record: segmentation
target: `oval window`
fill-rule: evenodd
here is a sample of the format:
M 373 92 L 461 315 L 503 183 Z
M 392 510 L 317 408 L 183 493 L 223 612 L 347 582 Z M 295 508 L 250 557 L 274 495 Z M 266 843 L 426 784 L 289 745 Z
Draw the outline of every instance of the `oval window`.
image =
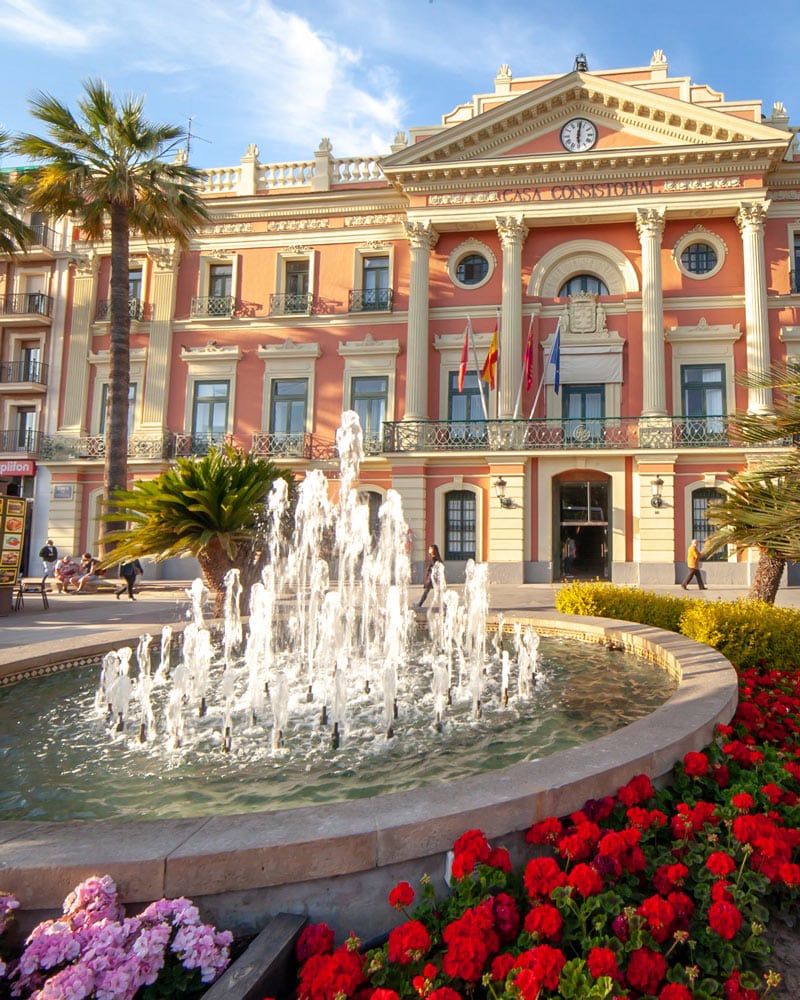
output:
M 715 249 L 707 243 L 701 242 L 690 243 L 680 254 L 681 264 L 686 271 L 692 274 L 705 274 L 711 271 L 716 267 L 718 258 Z
M 480 283 L 487 276 L 489 269 L 489 262 L 483 255 L 476 253 L 470 253 L 460 260 L 456 268 L 456 278 L 461 284 L 468 285 L 474 285 Z

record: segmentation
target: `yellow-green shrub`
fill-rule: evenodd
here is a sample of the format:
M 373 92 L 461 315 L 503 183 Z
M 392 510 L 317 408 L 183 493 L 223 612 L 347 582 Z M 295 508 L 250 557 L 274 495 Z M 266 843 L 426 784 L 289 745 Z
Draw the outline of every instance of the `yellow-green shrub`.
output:
M 698 600 L 688 601 L 680 621 L 680 631 L 688 637 L 714 647 L 741 670 L 756 666 L 762 661 L 778 669 L 792 669 L 800 663 L 800 613 L 792 609 L 780 608 L 761 602 L 741 599 L 733 602 L 712 601 L 708 602 Z
M 633 587 L 625 587 L 607 583 L 575 581 L 562 588 L 556 597 L 556 607 L 560 612 L 577 615 L 606 617 L 646 624 L 672 631 L 680 631 L 679 622 L 687 601 L 681 598 L 659 595 Z
M 658 595 L 648 591 L 598 582 L 575 581 L 561 589 L 556 598 L 556 607 L 561 613 L 605 617 L 646 624 L 681 633 L 718 650 L 740 670 L 755 666 L 762 661 L 778 669 L 792 669 L 800 663 L 800 612 L 760 602 L 742 599 L 733 602 L 711 601 Z

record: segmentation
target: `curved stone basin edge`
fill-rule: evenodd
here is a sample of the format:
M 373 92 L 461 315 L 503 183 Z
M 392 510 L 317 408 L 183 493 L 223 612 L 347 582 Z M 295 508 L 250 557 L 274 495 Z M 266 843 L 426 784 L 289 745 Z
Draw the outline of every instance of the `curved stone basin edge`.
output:
M 204 918 L 243 934 L 259 929 L 270 915 L 290 911 L 328 922 L 338 932 L 377 933 L 398 922 L 385 899 L 397 879 L 443 878 L 446 853 L 460 833 L 477 826 L 496 844 L 506 844 L 516 861 L 522 855 L 524 831 L 535 821 L 576 811 L 589 799 L 611 794 L 639 772 L 658 782 L 689 750 L 700 750 L 711 742 L 716 725 L 731 721 L 737 705 L 737 673 L 719 652 L 677 634 L 641 625 L 597 618 L 579 618 L 551 612 L 542 617 L 508 611 L 503 614 L 504 628 L 518 621 L 540 632 L 617 645 L 653 661 L 679 679 L 677 691 L 652 714 L 598 740 L 540 759 L 472 777 L 366 799 L 262 813 L 173 820 L 130 820 L 50 822 L 0 822 L 0 891 L 13 893 L 21 902 L 17 920 L 23 933 L 44 915 L 54 916 L 75 884 L 92 875 L 111 874 L 130 909 L 163 897 L 188 896 L 199 905 Z M 37 673 L 34 647 L 26 647 L 34 659 L 16 660 L 16 672 Z M 128 642 L 116 634 L 102 652 Z M 91 653 L 99 653 L 100 637 L 95 637 Z

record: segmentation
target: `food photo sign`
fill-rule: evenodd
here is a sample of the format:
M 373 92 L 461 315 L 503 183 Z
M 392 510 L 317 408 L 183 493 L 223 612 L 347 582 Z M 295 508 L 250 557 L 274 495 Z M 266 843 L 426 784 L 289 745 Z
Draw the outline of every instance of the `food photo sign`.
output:
M 24 500 L 0 496 L 0 587 L 11 587 L 15 582 L 19 571 L 24 535 L 26 506 Z

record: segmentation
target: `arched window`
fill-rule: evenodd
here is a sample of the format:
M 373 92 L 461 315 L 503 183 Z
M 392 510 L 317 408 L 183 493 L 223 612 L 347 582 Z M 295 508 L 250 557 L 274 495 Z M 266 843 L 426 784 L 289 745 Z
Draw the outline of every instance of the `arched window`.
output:
M 591 274 L 578 274 L 568 279 L 562 286 L 558 294 L 559 297 L 567 297 L 575 294 L 579 292 L 587 292 L 597 296 L 606 296 L 610 294 L 607 285 L 602 280 Z
M 462 490 L 456 490 L 447 493 L 445 497 L 445 525 L 444 558 L 450 560 L 476 559 L 476 498 L 474 493 Z
M 708 487 L 704 487 L 692 491 L 692 537 L 698 540 L 702 549 L 707 538 L 714 533 L 715 527 L 708 520 L 707 515 L 710 501 L 723 501 L 726 495 L 723 491 Z M 722 548 L 713 555 L 709 557 L 709 561 L 727 561 L 727 548 Z

